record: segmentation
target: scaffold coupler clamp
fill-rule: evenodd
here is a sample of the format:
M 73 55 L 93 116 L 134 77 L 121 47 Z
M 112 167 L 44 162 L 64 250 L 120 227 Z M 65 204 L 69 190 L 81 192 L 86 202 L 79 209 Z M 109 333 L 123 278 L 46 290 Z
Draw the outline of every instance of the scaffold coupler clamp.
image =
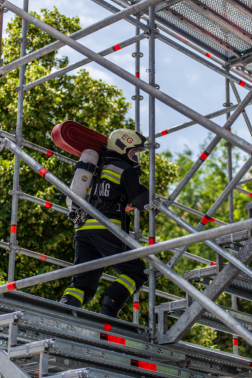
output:
M 155 33 L 155 37 L 156 39 L 156 35 L 159 34 L 159 30 L 157 29 L 157 25 L 156 23 L 154 28 L 149 27 L 149 20 L 147 20 L 147 23 L 149 30 L 143 33 L 145 34 L 147 38 L 149 38 L 152 31 Z
M 135 228 L 136 227 L 133 227 L 133 231 L 130 233 L 135 240 L 139 241 L 140 238 L 144 236 L 141 234 L 141 230 L 140 230 L 137 232 Z
M 162 276 L 162 273 L 158 271 L 155 267 L 151 266 L 153 267 L 144 270 L 144 272 L 145 274 L 150 275 L 151 272 L 154 272 L 155 274 L 155 278 L 158 278 Z
M 0 136 L 0 152 L 5 148 L 7 143 L 7 139 L 5 138 L 1 138 Z
M 20 87 L 15 87 L 14 90 L 14 92 L 24 92 L 24 86 L 18 86 Z
M 156 142 L 152 143 L 148 142 L 150 143 L 145 143 L 144 147 L 147 149 L 153 148 L 157 149 L 160 148 L 160 144 Z
M 150 210 L 154 210 L 155 212 L 155 216 L 159 213 L 158 204 L 159 206 L 160 202 L 157 198 L 156 200 L 149 202 L 151 203 L 146 205 L 145 204 L 144 209 L 149 211 Z
M 0 0 L 0 10 L 2 10 L 3 9 L 6 2 L 6 0 Z

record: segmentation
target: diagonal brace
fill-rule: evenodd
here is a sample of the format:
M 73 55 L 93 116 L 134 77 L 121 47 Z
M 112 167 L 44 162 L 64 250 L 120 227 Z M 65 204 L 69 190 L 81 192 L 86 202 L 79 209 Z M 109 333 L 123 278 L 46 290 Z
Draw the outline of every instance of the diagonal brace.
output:
M 86 201 L 82 199 L 78 196 L 67 186 L 40 164 L 23 151 L 11 141 L 5 139 L 0 142 L 0 151 L 5 147 L 20 157 L 26 163 L 44 178 L 72 200 L 80 207 L 103 224 L 116 236 L 132 248 L 142 248 L 141 244 L 133 239 L 124 231 L 120 229 L 105 216 Z M 154 267 L 188 294 L 214 315 L 236 333 L 243 337 L 248 343 L 252 345 L 252 334 L 247 330 L 233 318 L 211 301 L 206 301 L 206 297 L 184 279 L 151 253 L 161 247 L 167 243 L 174 244 L 172 240 L 167 242 L 149 246 L 142 249 L 149 256 L 145 259 L 151 263 Z M 33 284 L 46 282 L 65 276 L 70 276 L 73 270 L 84 269 L 79 265 L 62 269 L 59 271 L 55 271 L 13 282 L 6 284 L 0 285 L 0 292 L 4 292 L 30 286 Z M 226 229 L 243 229 L 245 223 L 250 228 L 252 220 L 222 227 Z M 121 259 L 123 254 L 127 256 L 125 262 L 138 257 L 135 251 L 120 253 L 118 259 Z M 103 264 L 105 259 L 107 262 L 110 258 L 104 258 L 89 262 L 95 270 L 99 264 Z M 221 227 L 216 230 L 210 231 L 216 235 L 223 232 Z M 116 259 L 116 254 L 112 257 L 114 265 Z M 134 257 L 129 257 L 132 252 Z M 87 262 L 84 267 L 87 267 Z
M 147 9 L 149 5 L 157 4 L 161 0 L 144 0 L 133 5 L 126 9 L 119 11 L 115 14 L 108 17 L 96 23 L 91 25 L 84 29 L 78 31 L 70 35 L 69 38 L 72 38 L 73 40 L 77 40 L 97 31 L 116 22 L 125 18 L 130 15 L 138 12 L 142 10 Z M 30 62 L 54 51 L 66 45 L 60 41 L 56 41 L 24 57 L 22 57 L 0 68 L 0 77 L 12 70 Z M 4 6 L 6 6 L 5 0 L 1 0 Z M 144 31 L 148 31 L 148 26 L 145 26 L 146 30 Z
M 169 96 L 126 71 L 113 63 L 107 60 L 91 50 L 70 38 L 62 33 L 17 7 L 13 4 L 6 0 L 5 3 L 5 7 L 42 30 L 48 33 L 65 44 L 71 47 L 75 50 L 81 53 L 115 74 L 154 97 L 174 109 L 200 124 L 204 127 L 211 131 L 250 154 L 252 153 L 252 145 L 246 141 L 232 133 L 228 131 L 186 106 Z
M 252 164 L 252 157 L 250 157 L 232 180 L 227 186 L 220 196 L 217 199 L 205 215 L 198 224 L 194 230 L 198 232 L 202 230 L 218 209 L 221 206 L 228 196 L 236 186 L 237 184 L 244 175 L 250 168 Z M 172 258 L 168 264 L 171 267 L 173 267 L 186 250 L 186 247 L 181 247 Z M 230 259 L 224 256 L 228 261 L 232 261 Z M 221 251 L 223 251 L 222 247 L 220 252 L 216 251 L 221 254 L 222 256 Z M 228 256 L 232 256 L 230 255 L 228 254 Z M 217 249 L 212 248 L 215 250 Z M 242 270 L 241 266 L 240 269 Z
M 204 241 L 204 243 L 214 250 L 220 255 L 226 259 L 234 265 L 252 278 L 252 270 L 245 265 L 240 262 L 237 258 L 232 255 L 219 246 L 214 242 L 210 240 L 208 240 Z M 158 209 L 159 210 L 165 214 L 174 221 L 181 226 L 191 233 L 197 233 L 196 229 L 170 210 L 171 209 L 168 209 L 157 201 L 154 201 L 154 203 Z M 185 248 L 187 247 L 183 247 L 183 253 Z M 168 265 L 171 266 L 171 264 Z
M 203 153 L 199 158 L 194 164 L 185 176 L 166 201 L 165 204 L 167 207 L 171 205 L 174 200 L 175 200 L 191 179 L 194 175 L 201 167 L 206 160 L 209 155 L 219 143 L 221 139 L 217 134 L 212 140 Z M 244 98 L 239 104 L 233 113 L 226 122 L 222 128 L 228 130 L 236 120 L 250 101 L 252 97 L 252 90 L 250 90 Z
M 179 341 L 191 328 L 203 314 L 205 310 L 198 302 L 194 302 L 184 313 L 170 329 L 167 333 L 165 339 L 165 343 L 174 343 Z M 215 301 L 221 294 L 233 281 L 239 274 L 240 270 L 232 264 L 227 264 L 224 268 L 213 281 L 205 290 L 204 293 L 206 300 L 209 299 Z M 252 260 L 252 239 L 249 239 L 247 243 L 237 255 L 237 259 L 242 263 L 248 265 Z

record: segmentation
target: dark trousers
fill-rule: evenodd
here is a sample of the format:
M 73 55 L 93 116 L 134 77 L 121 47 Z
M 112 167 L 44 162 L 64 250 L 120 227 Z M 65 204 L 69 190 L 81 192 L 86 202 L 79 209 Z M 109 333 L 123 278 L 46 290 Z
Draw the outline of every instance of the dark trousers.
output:
M 75 239 L 75 258 L 74 263 L 75 265 L 108 256 L 114 255 L 122 252 L 122 242 L 108 230 L 87 230 L 76 232 Z M 84 291 L 84 304 L 91 300 L 97 291 L 99 280 L 105 268 L 101 268 L 99 269 L 82 273 L 73 276 L 71 286 Z M 117 273 L 126 275 L 136 282 L 136 290 L 137 292 L 147 280 L 147 275 L 144 273 L 145 265 L 143 261 L 139 259 L 125 262 L 118 264 L 112 265 Z M 108 295 L 118 303 L 123 302 L 122 295 L 124 298 L 123 291 L 126 289 L 120 285 L 115 281 L 110 287 L 105 295 Z M 118 290 L 121 286 L 123 290 Z M 126 247 L 128 251 L 130 248 Z

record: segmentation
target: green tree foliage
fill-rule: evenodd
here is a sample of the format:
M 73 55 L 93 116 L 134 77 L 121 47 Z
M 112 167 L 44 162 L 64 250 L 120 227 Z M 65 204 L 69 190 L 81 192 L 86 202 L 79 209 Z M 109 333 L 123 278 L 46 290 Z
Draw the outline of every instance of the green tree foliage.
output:
M 55 146 L 52 141 L 50 135 L 52 129 L 55 125 L 68 119 L 72 120 L 106 135 L 117 128 L 126 127 L 133 128 L 135 123 L 130 119 L 126 119 L 126 114 L 130 104 L 126 102 L 121 91 L 114 86 L 110 86 L 99 80 L 93 80 L 86 70 L 80 70 L 77 75 L 64 75 L 34 88 L 25 93 L 23 121 L 23 135 L 25 139 L 67 156 L 73 157 Z M 29 202 L 20 200 L 19 204 L 17 238 L 21 247 L 72 262 L 74 255 L 72 245 L 74 232 L 72 223 L 65 215 Z M 0 156 L 0 194 L 1 198 L 0 217 L 0 239 L 6 242 L 9 236 L 11 209 L 11 197 L 8 193 L 12 188 L 12 179 L 14 163 L 14 156 L 5 149 Z M 17 113 L 17 102 L 18 94 L 13 89 L 18 86 L 18 78 L 19 70 L 17 69 L 5 75 L 0 81 L 0 117 L 1 129 L 10 132 L 15 129 Z M 65 207 L 65 197 L 21 161 L 20 174 L 20 186 L 23 192 Z M 67 66 L 69 58 L 65 57 L 59 59 L 55 51 L 27 65 L 26 72 L 26 83 L 32 82 L 48 74 L 53 70 Z M 80 29 L 79 18 L 68 18 L 61 14 L 55 8 L 51 11 L 42 8 L 41 15 L 33 13 L 36 17 L 66 34 L 70 34 Z M 21 36 L 21 21 L 20 17 L 15 17 L 7 26 L 7 37 L 3 43 L 4 65 L 18 58 L 20 53 L 20 46 L 17 41 Z M 24 150 L 67 184 L 70 185 L 73 175 L 73 167 L 31 150 L 24 148 Z M 59 268 L 21 255 L 17 255 L 16 262 L 15 278 L 19 279 Z M 176 177 L 177 167 L 161 155 L 157 155 L 156 187 L 158 192 L 164 195 L 168 189 L 169 182 Z M 60 298 L 65 287 L 70 282 L 71 278 L 29 288 L 25 291 L 56 300 Z M 30 40 L 27 53 L 30 53 L 54 41 L 55 39 L 28 23 L 28 36 Z M 99 311 L 102 297 L 109 283 L 102 280 L 96 297 L 85 307 L 94 311 Z M 142 180 L 143 184 L 148 185 L 148 152 L 142 156 L 143 175 Z M 6 277 L 8 262 L 8 253 L 1 249 L 2 257 L 0 265 Z M 132 318 L 132 309 L 130 301 L 120 316 L 128 320 Z M 143 233 L 148 234 L 148 215 L 145 214 L 141 223 Z M 146 297 L 143 306 L 143 322 L 146 323 L 148 316 L 148 305 Z M 115 274 L 111 267 L 106 271 Z
M 86 70 L 82 70 L 76 75 L 65 75 L 50 81 L 29 91 L 25 94 L 23 118 L 23 134 L 24 138 L 54 151 L 63 152 L 53 144 L 50 135 L 52 129 L 56 124 L 69 119 L 73 120 L 107 135 L 116 128 L 133 126 L 132 120 L 126 120 L 125 115 L 130 104 L 126 102 L 121 91 L 100 81 L 93 80 Z M 73 260 L 74 253 L 72 248 L 73 228 L 71 223 L 66 216 L 25 201 L 20 201 L 18 216 L 18 231 L 17 235 L 20 246 L 69 261 Z M 15 129 L 17 114 L 17 103 L 18 93 L 14 91 L 18 84 L 19 68 L 2 77 L 0 84 L 0 117 L 1 129 L 10 132 Z M 11 208 L 11 198 L 7 191 L 12 190 L 12 179 L 14 163 L 13 154 L 4 151 L 1 155 L 0 179 L 1 187 L 1 212 L 0 216 L 1 240 L 7 241 L 9 235 Z M 50 186 L 21 161 L 20 174 L 20 186 L 23 191 L 37 197 L 65 206 L 65 197 L 54 188 Z M 55 51 L 27 65 L 26 72 L 26 79 L 27 83 L 49 74 L 53 70 L 64 67 L 68 64 L 68 58 L 64 57 L 59 59 Z M 20 53 L 20 46 L 17 41 L 21 36 L 21 19 L 17 16 L 7 25 L 7 36 L 3 44 L 4 65 L 18 58 Z M 52 11 L 41 9 L 41 15 L 33 14 L 64 33 L 70 34 L 80 29 L 79 18 L 68 18 L 60 14 L 56 8 Z M 58 161 L 53 158 L 48 158 L 35 151 L 23 149 L 69 185 L 73 176 L 73 167 Z M 17 279 L 45 272 L 57 268 L 20 255 L 17 257 L 16 272 Z M 54 41 L 52 37 L 42 32 L 31 24 L 28 24 L 28 36 L 30 40 L 27 53 L 32 52 Z M 34 287 L 30 292 L 37 293 L 46 297 L 58 298 L 63 289 L 63 281 L 55 282 L 47 285 Z M 0 267 L 6 272 L 8 264 L 8 255 L 4 252 Z
M 91 78 L 86 70 L 80 70 L 77 75 L 64 75 L 32 89 L 25 94 L 23 121 L 23 135 L 25 139 L 72 158 L 74 157 L 54 146 L 50 136 L 51 130 L 58 123 L 70 119 L 106 135 L 118 128 L 125 127 L 134 128 L 134 121 L 125 117 L 130 104 L 126 102 L 121 91 L 117 88 Z M 74 252 L 72 248 L 73 226 L 66 216 L 32 203 L 20 200 L 19 204 L 17 237 L 20 245 L 25 248 L 68 261 L 73 262 Z M 221 192 L 227 182 L 226 175 L 226 149 L 222 146 L 220 151 L 215 150 L 204 165 L 205 167 L 193 178 L 179 197 L 181 203 L 205 213 L 214 200 Z M 183 153 L 175 156 L 173 163 L 171 154 L 156 155 L 156 192 L 164 196 L 168 195 L 169 183 L 177 179 L 175 186 L 182 178 L 193 164 L 192 153 L 188 148 Z M 0 156 L 0 194 L 1 198 L 0 217 L 0 239 L 6 242 L 9 236 L 11 209 L 11 198 L 8 193 L 12 188 L 14 156 L 5 149 Z M 13 89 L 18 86 L 19 69 L 16 69 L 0 79 L 0 117 L 1 129 L 10 132 L 15 129 L 17 113 L 17 93 Z M 21 161 L 20 174 L 20 187 L 24 192 L 65 207 L 65 197 L 36 174 Z M 27 83 L 31 82 L 68 65 L 68 57 L 58 58 L 56 51 L 27 65 L 26 74 Z M 7 37 L 3 43 L 4 65 L 18 58 L 20 53 L 20 46 L 17 41 L 21 36 L 21 18 L 15 17 L 7 26 Z M 42 8 L 41 15 L 33 14 L 64 33 L 70 34 L 80 29 L 79 18 L 67 18 L 55 8 L 51 11 Z M 69 185 L 73 176 L 73 167 L 58 161 L 51 157 L 46 157 L 37 152 L 24 148 L 32 157 Z M 16 255 L 16 279 L 47 272 L 59 268 L 21 255 Z M 30 288 L 25 291 L 57 301 L 60 297 L 65 286 L 70 282 L 70 278 Z M 161 241 L 187 234 L 183 230 L 160 213 L 157 217 L 157 239 Z M 213 347 L 216 334 L 213 330 L 195 325 L 184 339 L 207 346 Z M 31 53 L 55 40 L 29 23 L 28 28 L 28 37 L 30 41 L 27 52 Z M 157 289 L 183 297 L 186 294 L 166 278 L 162 277 L 157 280 Z M 103 294 L 110 284 L 102 279 L 97 294 L 85 307 L 90 310 L 99 311 Z M 246 218 L 244 207 L 247 197 L 235 192 L 235 220 Z M 191 252 L 215 261 L 215 253 L 203 244 L 197 244 L 187 248 Z M 191 260 L 181 258 L 175 269 L 181 275 L 186 271 L 202 266 Z M 140 292 L 141 324 L 148 324 L 148 296 Z M 0 264 L 1 270 L 0 283 L 7 279 L 8 253 L 1 248 L 2 258 Z M 148 152 L 142 155 L 142 183 L 148 187 Z M 123 319 L 132 321 L 132 297 L 119 315 Z M 171 207 L 173 210 L 195 227 L 199 220 L 194 216 Z M 230 336 L 218 335 L 216 343 L 224 349 L 230 349 Z M 141 228 L 143 235 L 148 236 L 148 213 L 144 211 L 141 215 Z M 228 221 L 228 206 L 226 201 L 215 216 L 220 219 Z M 239 300 L 238 308 L 248 312 L 252 310 L 248 302 Z M 169 252 L 163 252 L 158 256 L 167 263 L 173 254 Z M 223 305 L 230 306 L 230 296 L 223 294 L 220 300 Z M 107 268 L 106 273 L 115 274 L 112 268 Z M 248 353 L 245 343 L 241 352 Z M 157 303 L 162 303 L 165 299 L 157 298 Z M 170 327 L 174 321 L 171 317 L 169 323 Z M 213 227 L 212 223 L 206 227 Z
M 223 141 L 215 148 L 202 167 L 187 185 L 176 201 L 197 210 L 205 214 L 223 191 L 228 182 L 227 175 L 227 149 Z M 232 352 L 232 335 L 220 332 L 215 332 L 205 328 L 195 325 L 192 330 L 183 338 L 192 342 L 201 343 L 203 340 L 203 345 L 214 346 L 225 351 Z M 194 164 L 193 153 L 187 146 L 184 151 L 178 154 L 173 158 L 168 151 L 165 155 L 175 163 L 179 167 L 177 179 L 174 183 L 174 187 L 178 184 L 192 166 Z M 159 215 L 163 220 L 162 230 L 159 234 L 161 240 L 171 239 L 188 234 L 187 232 L 163 215 Z M 248 217 L 245 208 L 245 203 L 249 201 L 249 197 L 239 192 L 234 191 L 234 222 L 244 220 Z M 188 247 L 187 251 L 196 255 L 203 257 L 212 261 L 216 261 L 216 253 L 203 243 L 199 243 Z M 174 268 L 181 275 L 186 271 L 200 268 L 205 266 L 195 261 L 182 257 Z M 171 210 L 195 227 L 199 223 L 200 219 L 194 215 L 171 206 Z M 229 222 L 229 212 L 228 201 L 227 199 L 217 211 L 214 217 L 227 223 Z M 232 149 L 233 163 L 233 176 L 238 171 L 245 160 L 235 147 Z M 251 302 L 238 298 L 237 300 L 238 310 L 251 314 L 252 309 Z M 251 347 L 241 339 L 239 339 L 239 354 L 247 357 L 251 357 Z M 231 307 L 231 296 L 227 294 L 223 293 L 216 302 L 226 307 Z M 168 291 L 179 296 L 184 296 L 180 289 L 171 283 Z M 203 151 L 213 137 L 210 136 L 199 149 Z M 168 261 L 173 254 L 162 253 L 163 259 Z M 205 229 L 218 227 L 209 221 Z M 250 191 L 252 190 L 252 184 L 247 184 L 242 187 Z M 201 285 L 195 284 L 196 287 L 203 292 L 205 288 Z M 171 318 L 170 325 L 174 322 Z

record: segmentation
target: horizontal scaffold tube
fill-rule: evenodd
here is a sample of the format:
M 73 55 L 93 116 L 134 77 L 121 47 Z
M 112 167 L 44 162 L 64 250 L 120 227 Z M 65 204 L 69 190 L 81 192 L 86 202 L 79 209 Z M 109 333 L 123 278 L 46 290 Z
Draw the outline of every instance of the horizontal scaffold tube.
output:
M 0 139 L 0 150 L 5 147 L 15 154 L 44 178 L 72 200 L 81 208 L 100 222 L 110 230 L 115 235 L 133 249 L 132 251 L 123 252 L 118 254 L 71 267 L 61 269 L 56 271 L 50 272 L 1 285 L 0 288 L 0 293 L 23 288 L 76 274 L 125 261 L 133 260 L 139 257 L 143 257 L 165 276 L 184 291 L 188 293 L 191 297 L 207 310 L 212 313 L 222 322 L 245 340 L 252 346 L 252 334 L 238 322 L 195 288 L 160 260 L 153 254 L 166 250 L 167 246 L 172 248 L 197 242 L 211 238 L 215 238 L 224 234 L 231 233 L 249 228 L 252 228 L 252 219 L 207 231 L 195 235 L 191 235 L 153 245 L 142 247 L 140 243 L 134 240 L 124 231 L 120 229 L 105 216 L 86 201 L 82 199 L 78 196 L 66 185 L 12 142 L 6 139 Z
M 52 157 L 58 160 L 74 166 L 77 162 L 77 161 L 55 152 L 40 146 L 26 140 L 22 138 L 19 138 L 19 143 L 23 146 L 30 148 L 34 150 L 42 153 L 50 157 Z M 5 137 L 15 142 L 16 142 L 16 136 L 5 131 L 1 130 L 0 131 L 0 137 Z
M 252 157 L 250 157 L 244 164 L 240 169 L 233 179 L 230 181 L 224 190 L 214 203 L 207 212 L 198 224 L 195 229 L 197 231 L 201 231 L 213 216 L 215 213 L 224 202 L 240 180 L 244 175 L 251 167 L 252 163 Z M 169 263 L 169 266 L 173 266 L 183 254 L 186 250 L 186 247 L 184 247 L 178 250 L 178 251 L 173 257 Z M 219 248 L 218 246 L 219 251 L 215 249 L 218 253 L 222 254 L 224 250 Z
M 243 87 L 249 90 L 252 86 L 246 83 L 239 78 L 231 74 L 227 71 L 217 66 L 211 62 L 198 55 L 177 43 L 171 40 L 165 36 L 158 33 L 157 38 L 161 41 L 172 47 L 186 55 L 202 64 L 219 74 L 225 77 Z
M 168 207 L 175 200 L 191 179 L 201 167 L 204 163 L 208 157 L 221 140 L 220 136 L 216 135 L 209 144 L 204 151 L 190 169 L 170 195 L 165 204 Z M 235 110 L 225 123 L 222 129 L 228 130 L 240 115 L 244 109 L 250 101 L 252 97 L 252 90 L 250 90 L 244 98 L 239 104 Z
M 244 194 L 250 197 L 252 197 L 252 192 L 250 192 L 244 189 L 239 187 L 235 187 L 234 189 L 239 192 Z
M 23 86 L 23 91 L 26 92 L 31 89 L 48 81 L 65 74 L 73 70 L 83 66 L 93 61 L 87 58 L 80 61 L 70 65 L 60 70 L 54 72 L 35 81 Z M 124 48 L 131 45 L 148 37 L 144 33 L 139 35 L 125 41 L 115 45 L 107 49 L 100 52 L 99 51 L 99 55 L 104 56 L 108 55 Z
M 132 14 L 134 14 L 142 10 L 147 9 L 149 5 L 157 4 L 161 0 L 145 0 L 133 5 L 128 8 L 106 18 L 86 28 L 76 32 L 68 37 L 74 40 L 77 40 L 97 31 L 118 21 L 123 19 Z M 32 61 L 48 54 L 66 45 L 60 41 L 55 42 L 50 44 L 25 56 L 0 68 L 0 77 L 8 72 Z M 147 25 L 145 31 L 149 31 Z M 3 0 L 2 2 L 4 6 L 5 1 Z
M 252 277 L 252 270 L 235 257 L 222 248 L 212 241 L 208 240 L 205 240 L 204 243 L 214 250 L 223 257 L 230 262 L 235 266 L 246 274 Z M 197 233 L 197 230 L 169 209 L 168 209 L 157 201 L 155 201 L 155 204 L 158 209 L 159 210 L 165 214 L 171 219 L 189 232 L 192 233 Z M 171 268 L 174 264 L 170 262 L 170 264 Z
M 38 260 L 45 261 L 48 263 L 54 264 L 59 266 L 66 267 L 73 266 L 73 264 L 62 260 L 32 251 L 17 246 L 16 248 L 15 246 L 15 251 L 17 254 L 21 254 Z M 183 298 L 158 290 L 156 290 L 156 294 L 157 296 L 171 300 L 174 300 L 183 299 Z M 114 282 L 117 278 L 117 277 L 103 273 L 101 277 L 103 279 L 107 281 Z M 8 243 L 5 243 L 0 241 L 0 248 L 2 248 L 9 251 L 10 247 Z M 144 286 L 139 290 L 148 293 L 150 289 L 146 286 Z
M 190 259 L 201 263 L 207 265 L 215 265 L 217 264 L 213 261 L 209 260 L 197 255 L 192 254 L 188 252 L 185 252 L 184 255 L 184 257 L 186 257 Z M 140 236 L 139 239 L 140 242 L 143 242 L 149 244 L 149 238 L 142 236 Z M 176 253 L 178 250 L 175 248 L 170 248 L 169 251 Z M 157 240 L 156 243 L 159 243 Z
M 247 178 L 249 179 L 245 179 L 239 182 L 238 185 L 242 185 L 244 184 L 251 183 L 252 182 L 252 178 Z
M 155 134 L 155 138 L 163 137 L 164 136 L 191 126 L 196 125 L 196 122 L 192 121 L 187 121 L 187 122 L 171 127 L 172 128 L 162 130 L 162 131 Z M 221 115 L 223 115 L 232 111 L 236 109 L 238 105 L 238 104 L 235 105 L 233 105 L 226 108 L 221 109 L 215 112 L 214 112 L 204 116 L 208 119 L 209 119 L 217 117 Z M 250 101 L 248 105 L 251 105 L 252 103 Z M 148 136 L 147 139 L 148 141 Z
M 63 207 L 55 204 L 51 202 L 35 197 L 22 192 L 23 191 L 16 191 L 13 190 L 9 191 L 9 193 L 10 195 L 17 194 L 19 198 L 35 203 L 47 208 L 51 208 L 51 209 L 67 215 L 69 213 L 69 209 Z
M 195 121 L 204 127 L 211 131 L 250 154 L 252 153 L 252 145 L 234 134 L 223 128 L 186 106 L 138 78 L 89 49 L 38 19 L 29 14 L 8 1 L 3 1 L 5 7 L 47 33 L 91 59 L 95 62 L 137 87 L 174 109 L 180 113 Z
M 201 218 L 204 217 L 205 214 L 202 213 L 198 211 L 188 207 L 175 201 L 172 203 L 172 207 L 173 206 L 180 209 L 195 215 Z M 214 218 L 211 218 L 210 222 L 213 223 L 220 225 L 225 225 L 228 224 L 224 222 Z M 162 196 L 156 194 L 156 198 L 161 200 L 162 201 L 166 201 L 167 199 L 166 197 Z
M 217 66 L 188 49 L 184 47 L 172 40 L 160 33 L 157 33 L 156 38 L 193 59 L 225 77 L 250 90 L 252 86 L 246 83 L 239 78 L 231 74 L 224 69 Z M 96 3 L 100 5 L 106 9 L 114 13 L 118 13 L 119 9 L 109 4 L 102 0 L 92 0 Z M 169 29 L 164 30 L 159 22 L 158 27 L 169 34 L 173 37 L 178 39 L 182 42 L 187 43 L 189 41 L 177 35 Z M 207 58 L 212 57 L 211 54 L 204 52 L 196 46 L 190 43 L 190 47 L 195 49 L 202 54 L 203 53 Z M 136 21 L 135 24 L 139 28 L 144 30 L 146 26 L 141 22 L 139 26 L 139 21 Z M 124 3 L 119 5 L 123 6 L 126 10 L 131 5 Z M 224 62 L 213 58 L 214 61 L 223 66 Z M 149 21 L 147 16 L 143 16 L 144 19 Z M 132 19 L 127 21 L 134 23 Z M 233 69 L 232 72 L 236 72 Z M 158 15 L 155 16 L 158 17 Z
M 243 117 L 250 133 L 252 137 L 252 127 L 250 121 L 248 117 L 245 108 L 243 112 Z M 239 93 L 235 85 L 231 80 L 230 82 L 231 86 L 234 94 L 236 98 L 237 102 L 240 102 L 241 101 Z
M 63 213 L 67 215 L 69 211 L 68 209 L 52 203 L 48 201 L 29 195 L 20 191 L 17 191 L 18 197 L 22 199 L 27 200 L 31 202 L 36 203 L 44 207 Z M 195 261 L 197 261 L 207 265 L 212 265 L 214 262 L 192 254 L 185 251 L 184 256 Z M 149 243 L 149 238 L 141 236 L 139 240 L 145 242 L 145 243 Z M 176 253 L 177 251 L 176 249 L 172 249 L 171 252 Z M 179 209 L 180 208 L 185 206 L 178 204 Z M 13 191 L 9 191 L 9 194 L 12 195 Z M 174 202 L 173 205 L 176 206 L 177 202 Z M 220 225 L 224 225 L 227 223 L 221 222 L 222 224 Z M 197 212 L 203 216 L 204 214 Z M 132 237 L 134 239 L 133 234 Z

